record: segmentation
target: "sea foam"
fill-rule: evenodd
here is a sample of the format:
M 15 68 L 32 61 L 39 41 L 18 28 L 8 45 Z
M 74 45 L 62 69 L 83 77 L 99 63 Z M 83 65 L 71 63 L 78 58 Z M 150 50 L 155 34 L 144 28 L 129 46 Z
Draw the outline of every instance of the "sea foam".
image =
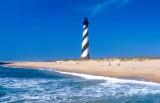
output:
M 122 82 L 120 83 L 125 83 L 140 84 L 144 84 L 152 86 L 160 86 L 160 84 L 158 83 L 151 82 L 145 81 L 132 80 L 124 79 L 114 78 L 102 76 L 99 76 L 87 74 L 78 73 L 72 72 L 66 72 L 60 71 L 56 71 L 54 72 L 59 72 L 59 73 L 71 75 L 81 77 L 92 80 L 102 80 L 111 81 L 109 82 L 115 83 L 120 82 L 118 83 Z
M 6 77 L 4 78 L 0 77 L 0 88 L 2 92 L 7 93 L 5 96 L 1 97 L 0 102 L 4 103 L 9 102 L 14 102 L 25 101 L 26 103 L 43 102 L 53 102 L 58 103 L 62 102 L 75 103 L 78 101 L 81 103 L 92 102 L 96 101 L 99 103 L 104 100 L 109 102 L 112 101 L 115 103 L 122 103 L 122 101 L 137 100 L 138 97 L 141 100 L 145 100 L 152 99 L 153 102 L 160 101 L 159 96 L 160 98 L 160 84 L 156 83 L 142 81 L 130 80 L 119 79 L 101 76 L 97 76 L 93 75 L 77 73 L 58 71 L 54 69 L 50 68 L 47 69 L 39 68 L 40 69 L 51 71 L 57 73 L 53 73 L 56 77 L 51 78 L 45 77 L 49 74 L 45 73 L 47 74 L 42 78 L 27 78 L 28 74 L 25 78 L 10 77 Z M 32 76 L 31 72 L 44 73 L 42 72 L 36 71 L 28 69 L 28 72 L 29 70 Z M 67 75 L 72 75 L 69 79 Z M 76 77 L 81 77 L 79 78 L 74 78 Z M 1 72 L 3 73 L 3 69 Z M 11 73 L 12 71 L 8 72 Z M 24 69 L 19 69 L 22 70 Z
M 100 97 L 105 95 L 107 96 L 111 96 L 115 97 L 116 95 L 116 98 L 120 98 L 126 96 L 130 96 L 139 95 L 144 96 L 150 94 L 160 94 L 160 84 L 151 82 L 141 81 L 133 80 L 129 80 L 114 78 L 106 77 L 102 76 L 98 76 L 86 74 L 77 73 L 67 72 L 59 71 L 55 71 L 64 74 L 66 74 L 80 77 L 84 78 L 88 80 L 104 80 L 104 82 L 96 85 L 95 86 L 91 86 L 86 88 L 84 88 L 82 92 L 89 91 L 96 91 L 94 92 L 96 94 L 91 96 Z

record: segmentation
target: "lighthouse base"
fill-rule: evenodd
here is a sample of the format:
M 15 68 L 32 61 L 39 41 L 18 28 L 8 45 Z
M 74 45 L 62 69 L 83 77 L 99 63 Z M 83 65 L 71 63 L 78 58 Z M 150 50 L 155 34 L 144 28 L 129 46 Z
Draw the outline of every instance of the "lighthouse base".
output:
M 90 59 L 90 57 L 88 56 L 86 57 L 81 57 L 81 59 Z

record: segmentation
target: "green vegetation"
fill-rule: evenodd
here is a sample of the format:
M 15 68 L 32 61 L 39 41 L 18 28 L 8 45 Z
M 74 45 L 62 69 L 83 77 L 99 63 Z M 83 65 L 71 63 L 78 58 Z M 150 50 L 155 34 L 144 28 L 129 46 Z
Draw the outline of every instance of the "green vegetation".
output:
M 73 59 L 59 60 L 53 60 L 56 61 L 112 61 L 116 60 L 125 61 L 139 61 L 152 60 L 159 60 L 160 58 L 160 57 L 150 57 L 146 56 L 143 56 L 139 57 L 113 57 L 107 58 L 93 59 Z

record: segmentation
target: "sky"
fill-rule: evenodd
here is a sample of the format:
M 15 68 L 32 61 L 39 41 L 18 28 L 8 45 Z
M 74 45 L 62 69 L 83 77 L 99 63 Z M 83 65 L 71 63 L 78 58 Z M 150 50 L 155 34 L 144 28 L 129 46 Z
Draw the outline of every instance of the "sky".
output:
M 81 55 L 81 49 L 83 29 L 83 23 L 84 17 L 88 17 L 89 23 L 89 43 L 90 57 L 93 58 L 116 57 L 126 57 L 145 56 L 160 57 L 160 0 L 0 0 L 0 61 L 50 61 L 60 59 L 79 59 Z

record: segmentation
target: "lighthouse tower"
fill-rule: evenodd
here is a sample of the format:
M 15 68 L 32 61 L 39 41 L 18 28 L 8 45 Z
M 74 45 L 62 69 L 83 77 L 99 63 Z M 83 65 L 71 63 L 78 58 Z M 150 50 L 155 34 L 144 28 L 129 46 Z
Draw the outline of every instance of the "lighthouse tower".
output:
M 90 59 L 89 52 L 89 45 L 88 32 L 88 25 L 89 23 L 87 17 L 85 17 L 83 24 L 83 37 L 82 46 L 82 50 L 81 59 Z

